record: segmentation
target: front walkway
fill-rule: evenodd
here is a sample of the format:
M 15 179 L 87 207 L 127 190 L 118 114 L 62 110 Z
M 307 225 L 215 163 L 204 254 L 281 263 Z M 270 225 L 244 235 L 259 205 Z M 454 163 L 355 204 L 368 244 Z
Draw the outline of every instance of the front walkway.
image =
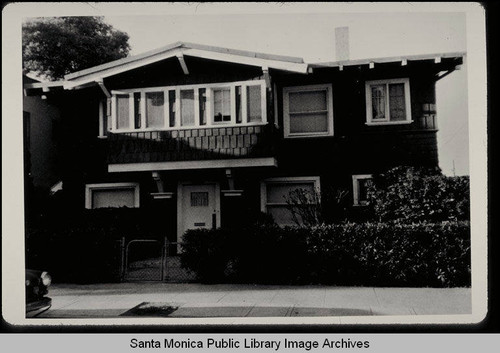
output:
M 471 290 L 467 288 L 383 288 L 359 287 L 303 286 L 227 285 L 180 284 L 154 282 L 156 283 L 130 283 L 85 285 L 55 284 L 49 288 L 49 295 L 52 299 L 52 308 L 37 317 L 44 318 L 114 318 L 126 316 L 159 317 L 260 317 L 325 316 L 408 315 L 430 315 L 471 314 Z

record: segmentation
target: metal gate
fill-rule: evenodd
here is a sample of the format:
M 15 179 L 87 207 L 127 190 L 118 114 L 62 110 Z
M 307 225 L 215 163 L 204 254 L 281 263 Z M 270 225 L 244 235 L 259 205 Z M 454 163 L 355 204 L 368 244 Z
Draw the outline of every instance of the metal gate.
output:
M 181 243 L 169 242 L 166 238 L 162 240 L 154 239 L 135 239 L 127 242 L 122 237 L 121 246 L 122 251 L 121 278 L 122 281 L 154 281 L 177 282 L 192 282 L 195 278 L 194 274 L 181 267 L 180 253 Z
M 124 274 L 123 279 L 126 281 L 163 281 L 163 276 L 165 257 L 164 245 L 162 241 L 149 239 L 137 239 L 128 242 L 125 248 Z

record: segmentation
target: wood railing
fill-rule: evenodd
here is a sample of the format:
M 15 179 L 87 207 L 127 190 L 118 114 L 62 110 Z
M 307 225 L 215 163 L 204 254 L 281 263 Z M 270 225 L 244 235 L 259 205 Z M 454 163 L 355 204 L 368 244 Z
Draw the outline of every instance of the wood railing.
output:
M 171 161 L 203 160 L 241 158 L 272 157 L 275 152 L 275 143 L 277 135 L 276 128 L 271 124 L 266 125 L 233 127 L 220 127 L 179 130 L 139 132 L 127 133 L 109 133 L 107 147 L 107 160 L 108 164 L 117 163 L 133 163 Z

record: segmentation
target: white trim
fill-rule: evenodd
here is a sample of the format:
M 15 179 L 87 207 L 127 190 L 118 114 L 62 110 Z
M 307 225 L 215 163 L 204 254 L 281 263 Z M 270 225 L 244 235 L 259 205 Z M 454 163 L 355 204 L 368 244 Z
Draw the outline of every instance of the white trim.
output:
M 240 100 L 242 115 L 242 122 L 240 123 L 247 124 L 249 123 L 248 115 L 247 96 L 247 85 L 243 84 L 242 86 L 241 84 L 241 102 Z
M 261 84 L 261 118 L 262 122 L 267 122 L 267 86 L 264 80 L 264 83 Z
M 274 115 L 274 125 L 277 127 L 275 128 L 279 128 L 278 113 L 278 92 L 276 83 L 273 83 L 273 97 Z
M 182 125 L 181 120 L 181 98 L 180 91 L 181 91 L 180 87 L 176 87 L 175 90 L 174 115 L 175 117 L 174 126 L 179 129 Z
M 267 203 L 267 184 L 289 184 L 309 182 L 314 182 L 314 189 L 320 193 L 321 189 L 320 180 L 320 176 L 301 176 L 299 177 L 278 177 L 265 179 L 261 181 L 260 189 L 261 211 L 267 214 L 267 205 L 285 205 L 285 202 L 281 203 Z
M 156 193 L 150 193 L 150 194 L 153 198 L 154 199 L 172 199 L 174 194 L 173 192 L 160 192 Z
M 113 164 L 108 164 L 108 172 L 121 172 L 144 171 L 176 170 L 201 169 L 237 168 L 244 167 L 277 167 L 277 161 L 273 156 L 268 158 L 250 158 L 236 159 L 214 160 L 185 161 L 175 162 L 161 162 L 139 163 Z
M 315 84 L 317 85 L 297 86 L 283 87 L 283 116 L 284 138 L 314 137 L 333 136 L 334 131 L 333 122 L 333 89 L 331 84 Z M 289 93 L 294 92 L 306 92 L 309 91 L 326 91 L 327 99 L 327 132 L 314 132 L 294 133 L 290 133 L 290 124 L 289 101 Z
M 353 205 L 356 206 L 360 206 L 366 204 L 366 202 L 362 201 L 359 200 L 359 180 L 370 179 L 372 178 L 372 174 L 359 174 L 355 175 L 352 175 L 353 196 Z
M 109 91 L 105 86 L 102 78 L 100 78 L 96 80 L 96 81 L 107 98 L 109 98 L 111 97 L 111 93 Z
M 413 122 L 412 118 L 411 109 L 411 94 L 410 87 L 409 78 L 399 78 L 395 79 L 390 79 L 366 81 L 365 83 L 366 113 L 366 125 L 390 125 L 409 124 Z M 391 121 L 390 118 L 389 95 L 389 84 L 397 84 L 403 83 L 404 85 L 406 119 L 399 121 Z M 386 89 L 386 99 L 385 103 L 386 107 L 386 119 L 373 119 L 372 114 L 372 103 L 371 86 L 373 85 L 385 85 Z
M 410 124 L 415 121 L 413 120 L 406 121 L 408 120 L 402 121 L 387 121 L 383 120 L 385 121 L 375 122 L 366 122 L 365 125 L 370 126 L 389 125 L 401 125 Z
M 112 90 L 112 112 L 114 112 L 116 121 L 116 106 L 117 102 L 116 95 L 129 95 L 129 119 L 132 123 L 128 129 L 118 129 L 117 121 L 113 124 L 115 133 L 123 133 L 174 130 L 181 129 L 206 128 L 216 127 L 221 125 L 229 127 L 254 126 L 258 124 L 264 125 L 267 121 L 267 102 L 266 95 L 265 80 L 251 80 L 234 82 L 173 86 L 166 86 L 118 90 Z M 141 128 L 135 128 L 135 106 L 134 93 L 141 93 L 141 106 L 143 103 L 145 111 L 145 94 L 152 92 L 161 92 L 164 91 L 164 102 L 165 122 L 164 129 L 152 128 L 147 128 L 147 123 L 141 124 Z M 231 121 L 214 122 L 213 115 L 213 89 L 230 89 Z M 260 86 L 261 96 L 261 116 L 262 122 L 248 123 L 247 98 L 247 86 Z M 194 90 L 194 103 L 195 124 L 184 126 L 181 123 L 181 107 L 180 92 Z M 199 95 L 199 88 L 204 88 L 206 93 L 206 108 L 207 120 L 206 125 L 200 127 L 199 122 L 200 116 L 199 105 L 196 100 Z M 242 86 L 242 123 L 236 123 L 236 86 Z M 170 127 L 169 91 L 175 91 L 176 98 L 175 103 L 175 127 Z
M 194 92 L 194 118 L 195 120 L 194 125 L 197 129 L 200 125 L 200 114 L 199 93 L 199 89 L 195 89 L 193 90 Z
M 209 126 L 205 125 L 199 126 L 182 126 L 178 127 L 158 128 L 134 129 L 136 130 L 126 129 L 122 129 L 114 132 L 119 133 L 129 133 L 148 132 L 171 131 L 189 130 L 198 129 L 210 129 L 232 127 L 245 127 L 264 126 L 268 123 L 255 122 L 253 123 L 249 123 L 227 124 L 217 124 Z
M 140 205 L 140 196 L 139 183 L 133 183 L 128 182 L 124 183 L 111 183 L 89 184 L 85 184 L 85 207 L 88 209 L 92 209 L 92 192 L 95 190 L 102 190 L 125 189 L 134 189 L 134 207 L 138 208 Z
M 105 136 L 104 125 L 104 119 L 105 119 L 104 115 L 104 111 L 103 100 L 99 101 L 99 133 L 98 137 L 101 138 L 107 137 Z
M 140 105 L 141 123 L 141 128 L 145 128 L 147 127 L 146 104 L 146 93 L 144 92 L 140 92 Z
M 169 95 L 169 91 L 164 89 L 162 91 L 164 95 L 164 129 L 166 129 L 170 128 L 170 106 Z
M 117 117 L 117 96 L 115 95 L 113 95 L 111 99 L 112 99 L 111 108 L 111 114 L 112 126 L 111 131 L 117 130 L 118 126 Z
M 177 57 L 181 67 L 185 75 L 189 75 L 189 71 L 187 66 L 185 62 L 183 54 L 177 54 Z
M 198 49 L 186 49 L 182 54 L 189 56 L 193 56 L 206 59 L 228 62 L 261 67 L 266 66 L 270 68 L 278 69 L 288 71 L 306 74 L 308 69 L 308 64 L 287 62 L 267 59 L 255 58 L 243 56 L 239 56 L 231 54 L 211 52 Z
M 233 197 L 242 196 L 243 192 L 243 190 L 221 190 L 221 194 L 226 197 Z
M 85 73 L 80 75 L 73 79 L 77 73 L 66 75 L 66 81 L 56 82 L 53 86 L 58 86 L 63 85 L 65 89 L 70 89 L 103 78 L 109 77 L 137 68 L 180 55 L 194 56 L 201 58 L 220 61 L 253 66 L 260 67 L 266 66 L 271 68 L 306 74 L 308 69 L 308 64 L 304 63 L 298 63 L 254 57 L 244 56 L 228 53 L 213 52 L 201 49 L 179 48 L 174 48 L 155 54 L 151 56 L 135 60 L 134 61 L 103 69 L 96 72 Z
M 236 114 L 237 116 L 236 107 L 236 86 L 232 85 L 230 88 L 230 112 L 231 118 L 230 123 L 235 125 L 236 123 Z
M 159 86 L 143 88 L 122 89 L 118 90 L 111 90 L 111 94 L 126 94 L 132 92 L 151 92 L 149 91 L 157 92 L 163 90 L 173 90 L 178 88 L 182 90 L 201 88 L 219 88 L 242 85 L 260 85 L 264 84 L 265 88 L 265 80 L 247 80 L 245 81 L 240 81 L 222 82 L 214 83 L 194 84 L 188 85 L 166 86 Z
M 182 49 L 174 49 L 167 52 L 155 55 L 151 57 L 128 63 L 123 64 L 119 66 L 106 69 L 94 73 L 90 73 L 86 75 L 82 75 L 79 79 L 72 80 L 69 76 L 69 80 L 63 81 L 64 88 L 69 89 L 103 78 L 116 75 L 130 70 L 144 66 L 166 59 L 182 54 Z
M 134 129 L 135 127 L 135 110 L 134 93 L 129 93 L 129 125 L 131 129 Z
M 205 91 L 206 97 L 205 107 L 206 111 L 206 125 L 203 127 L 212 127 L 213 125 L 213 116 L 212 101 L 213 99 L 212 90 L 208 88 L 207 87 Z
M 215 182 L 198 183 L 188 182 L 184 181 L 184 182 L 179 181 L 177 188 L 177 242 L 182 244 L 182 239 L 183 233 L 182 231 L 184 211 L 182 202 L 184 198 L 183 191 L 183 186 L 202 185 L 214 185 L 215 201 L 216 227 L 220 229 L 221 223 L 221 206 L 220 187 L 219 183 Z

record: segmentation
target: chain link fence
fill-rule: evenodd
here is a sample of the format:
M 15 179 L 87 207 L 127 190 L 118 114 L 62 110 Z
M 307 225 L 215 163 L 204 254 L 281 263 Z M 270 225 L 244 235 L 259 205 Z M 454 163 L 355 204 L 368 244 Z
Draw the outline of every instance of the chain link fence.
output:
M 126 241 L 123 237 L 121 243 L 121 254 L 122 259 L 121 264 L 122 281 L 156 281 L 175 282 L 179 283 L 186 282 L 191 282 L 195 280 L 195 276 L 187 270 L 182 268 L 180 255 L 181 249 L 181 243 L 174 242 L 170 242 L 166 239 L 162 240 L 152 239 L 135 239 Z

